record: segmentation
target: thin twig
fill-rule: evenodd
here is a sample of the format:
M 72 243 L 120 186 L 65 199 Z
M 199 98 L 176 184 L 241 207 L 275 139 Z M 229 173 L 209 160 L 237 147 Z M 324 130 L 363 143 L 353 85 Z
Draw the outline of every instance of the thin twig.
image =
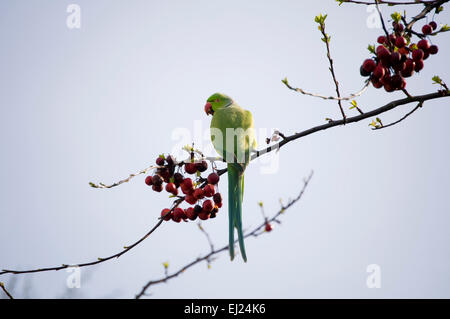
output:
M 132 249 L 138 245 L 146 239 L 161 225 L 164 220 L 161 216 L 155 226 L 142 237 L 131 245 L 129 246 L 124 246 L 124 249 L 117 253 L 108 257 L 102 258 L 99 257 L 96 261 L 89 262 L 77 264 L 63 264 L 60 266 L 44 268 L 33 269 L 27 270 L 14 270 L 4 269 L 0 271 L 0 275 L 6 274 L 8 273 L 15 274 L 34 273 L 38 272 L 55 271 L 72 267 L 85 267 L 94 265 L 105 262 L 114 258 L 118 258 Z M 166 214 L 170 214 L 184 199 L 184 197 L 176 200 L 173 205 L 172 209 Z
M 96 184 L 92 182 L 89 183 L 90 186 L 94 188 L 105 188 L 103 189 L 112 188 L 118 186 L 124 183 L 128 182 L 133 178 L 139 175 L 145 174 L 149 171 L 156 168 L 159 168 L 159 166 L 155 165 L 153 165 L 136 173 L 133 173 L 129 175 L 129 177 L 114 183 L 110 185 L 107 185 L 103 183 L 100 183 Z
M 392 123 L 385 125 L 372 128 L 372 130 L 377 130 L 389 127 L 395 125 L 399 123 L 405 119 L 421 107 L 422 107 L 423 103 L 424 102 L 419 102 L 417 106 L 416 107 L 406 114 L 400 119 Z
M 8 292 L 3 282 L 0 282 L 0 287 L 8 297 L 10 299 L 14 299 L 12 295 Z
M 382 24 L 382 27 L 384 31 L 386 36 L 386 40 L 388 44 L 390 51 L 392 51 L 394 44 L 393 44 L 389 35 L 389 33 L 385 25 L 383 17 L 380 9 L 378 4 L 378 0 L 375 0 L 375 3 L 377 11 L 379 15 L 380 20 Z
M 320 24 L 320 28 L 319 28 L 324 38 L 323 38 L 326 45 L 327 55 L 328 60 L 330 65 L 329 69 L 331 73 L 335 86 L 337 97 L 338 104 L 343 118 L 344 123 L 345 125 L 346 116 L 344 111 L 342 105 L 340 97 L 339 84 L 336 77 L 333 64 L 333 60 L 331 57 L 329 44 L 330 40 L 330 37 L 326 34 L 325 29 L 325 24 L 326 23 L 322 22 Z
M 405 32 L 411 31 L 414 24 L 418 21 L 426 17 L 429 12 L 439 7 L 443 4 L 449 1 L 450 0 L 440 0 L 436 1 L 430 1 L 426 3 L 425 7 L 418 15 L 414 16 L 411 20 L 405 27 Z
M 378 3 L 392 6 L 399 5 L 409 5 L 422 4 L 426 4 L 434 2 L 435 1 L 425 1 L 421 0 L 411 1 L 406 1 L 400 2 L 388 1 L 378 0 Z M 347 0 L 341 0 L 342 3 L 360 4 L 365 5 L 373 5 L 374 3 L 369 1 L 365 1 Z
M 200 222 L 197 224 L 199 229 L 205 236 L 206 237 L 211 249 L 211 251 L 214 251 L 214 246 L 212 241 L 208 233 L 202 226 Z
M 152 286 L 159 284 L 164 283 L 171 279 L 172 279 L 185 272 L 186 270 L 203 261 L 208 261 L 213 256 L 225 251 L 229 249 L 229 244 L 219 249 L 213 250 L 209 253 L 203 256 L 196 259 L 182 267 L 177 271 L 169 275 L 166 275 L 162 278 L 156 280 L 152 280 L 145 284 L 141 290 L 136 296 L 136 299 L 138 299 L 145 295 L 147 290 Z M 274 215 L 269 219 L 266 220 L 251 231 L 244 234 L 244 238 L 251 237 L 257 237 L 266 232 L 264 230 L 267 222 L 271 222 L 274 221 L 289 208 L 301 199 L 313 175 L 313 170 L 308 177 L 303 182 L 303 186 L 300 192 L 297 197 L 290 201 L 286 206 L 282 206 L 280 210 Z M 235 243 L 238 241 L 236 239 Z
M 367 81 L 361 90 L 355 93 L 353 93 L 348 96 L 343 97 L 331 96 L 327 96 L 308 92 L 300 88 L 295 88 L 290 85 L 286 80 L 281 81 L 290 89 L 294 91 L 298 92 L 302 94 L 327 100 L 350 100 L 360 96 L 365 92 L 371 82 Z

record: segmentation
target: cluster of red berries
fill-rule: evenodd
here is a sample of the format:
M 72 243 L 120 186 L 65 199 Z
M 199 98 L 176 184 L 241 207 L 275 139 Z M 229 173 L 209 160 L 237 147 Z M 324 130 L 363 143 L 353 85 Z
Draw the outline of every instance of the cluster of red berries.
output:
M 203 220 L 216 217 L 217 212 L 222 206 L 222 197 L 220 193 L 216 193 L 216 186 L 220 179 L 219 175 L 214 172 L 210 173 L 206 179 L 200 175 L 208 169 L 208 163 L 204 160 L 196 162 L 192 162 L 186 163 L 182 162 L 177 164 L 170 155 L 166 157 L 162 155 L 155 160 L 158 167 L 154 175 L 146 177 L 145 182 L 148 186 L 152 186 L 153 191 L 160 192 L 165 188 L 166 191 L 174 196 L 178 196 L 180 190 L 185 195 L 183 199 L 188 203 L 195 206 L 184 209 L 177 207 L 172 210 L 168 208 L 163 209 L 160 217 L 167 221 L 172 220 L 176 222 L 191 220 L 195 220 L 197 217 Z M 190 178 L 184 176 L 181 172 L 182 166 L 187 174 L 197 174 L 196 183 Z M 175 171 L 178 166 L 178 172 Z M 162 185 L 166 183 L 165 187 Z
M 371 59 L 366 59 L 360 67 L 360 72 L 362 76 L 370 76 L 370 81 L 375 88 L 379 88 L 383 87 L 388 92 L 404 89 L 406 85 L 406 78 L 411 77 L 414 73 L 423 69 L 425 60 L 432 54 L 438 53 L 438 47 L 430 44 L 428 40 L 422 39 L 416 43 L 410 43 L 410 37 L 405 33 L 403 24 L 397 22 L 393 22 L 393 32 L 388 37 L 384 36 L 379 36 L 377 40 L 378 44 L 375 51 L 375 57 Z M 424 35 L 431 34 L 437 27 L 437 23 L 433 21 L 421 28 Z

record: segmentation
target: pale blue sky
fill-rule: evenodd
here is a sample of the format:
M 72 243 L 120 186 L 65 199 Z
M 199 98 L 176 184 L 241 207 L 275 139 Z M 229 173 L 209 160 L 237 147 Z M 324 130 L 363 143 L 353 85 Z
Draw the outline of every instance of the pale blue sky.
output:
M 331 49 L 343 95 L 359 90 L 363 85 L 358 66 L 368 55 L 367 47 L 382 31 L 365 26 L 369 14 L 364 6 L 338 5 L 333 1 L 112 1 L 77 1 L 81 8 L 81 30 L 66 28 L 66 8 L 72 1 L 7 1 L 0 2 L 0 100 L 1 110 L 0 141 L 3 151 L 0 160 L 0 268 L 32 268 L 89 261 L 118 252 L 122 247 L 135 241 L 153 226 L 162 208 L 171 204 L 166 194 L 156 194 L 145 186 L 143 177 L 109 191 L 89 188 L 88 181 L 113 182 L 150 165 L 158 154 L 173 150 L 172 133 L 181 127 L 192 131 L 197 120 L 208 128 L 210 119 L 202 112 L 205 101 L 210 94 L 221 90 L 252 111 L 257 129 L 279 128 L 286 135 L 324 123 L 325 117 L 339 118 L 337 103 L 300 95 L 286 89 L 280 80 L 287 75 L 292 85 L 328 95 L 335 94 L 324 50 L 313 16 L 327 12 L 327 29 L 331 36 Z M 244 227 L 251 228 L 262 221 L 257 202 L 263 199 L 267 214 L 274 214 L 279 207 L 279 198 L 286 200 L 299 192 L 303 179 L 312 169 L 316 172 L 302 201 L 289 210 L 271 234 L 246 241 L 248 262 L 230 261 L 227 254 L 220 255 L 209 270 L 202 263 L 174 280 L 149 291 L 157 298 L 369 298 L 450 297 L 449 215 L 448 192 L 450 188 L 448 99 L 433 100 L 401 124 L 384 130 L 370 131 L 368 120 L 314 134 L 287 145 L 280 152 L 280 168 L 276 174 L 261 174 L 261 164 L 250 165 L 247 171 L 244 205 Z M 169 261 L 172 271 L 209 251 L 209 245 L 194 223 L 180 224 L 166 223 L 140 246 L 118 259 L 82 271 L 82 286 L 74 296 L 130 298 L 149 280 L 163 276 L 162 262 Z M 21 276 L 12 292 L 18 297 L 54 298 L 66 293 L 66 271 Z M 429 93 L 437 89 L 430 79 L 435 73 L 450 82 L 447 60 L 450 48 L 447 33 L 433 39 L 441 51 L 425 61 L 424 71 L 408 80 L 407 89 L 413 94 Z M 389 94 L 371 87 L 357 102 L 366 111 L 403 96 L 398 92 Z M 226 207 L 216 219 L 203 223 L 218 247 L 228 242 Z M 381 268 L 381 289 L 366 288 L 366 266 L 377 263 Z M 410 104 L 380 117 L 386 123 L 397 119 L 412 108 Z M 448 8 L 436 19 L 438 23 L 449 23 Z M 0 276 L 0 281 L 11 282 L 12 276 Z M 357 114 L 344 102 L 348 115 Z M 409 7 L 408 16 L 419 8 Z

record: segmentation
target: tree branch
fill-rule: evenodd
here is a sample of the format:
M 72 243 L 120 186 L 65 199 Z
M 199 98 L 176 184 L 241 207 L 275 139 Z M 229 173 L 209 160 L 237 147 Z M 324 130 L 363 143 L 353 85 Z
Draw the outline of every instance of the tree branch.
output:
M 424 102 L 419 102 L 417 106 L 400 119 L 394 122 L 387 125 L 384 125 L 372 128 L 373 130 L 377 130 L 389 127 L 395 125 L 399 123 L 405 119 L 421 107 L 422 107 L 423 103 Z
M 423 102 L 429 100 L 450 96 L 450 91 L 438 91 L 438 92 L 422 95 L 409 97 L 392 101 L 380 107 L 368 112 L 352 117 L 347 118 L 346 121 L 342 120 L 332 120 L 326 124 L 316 126 L 298 133 L 288 136 L 278 143 L 277 143 L 257 152 L 252 157 L 253 160 L 262 155 L 278 149 L 290 142 L 314 133 L 320 131 L 332 128 L 338 126 L 351 123 L 355 123 L 391 110 L 399 106 L 415 102 Z M 225 173 L 226 169 L 225 169 L 220 172 Z
M 339 83 L 337 80 L 334 69 L 333 60 L 331 57 L 329 44 L 330 40 L 330 37 L 326 34 L 325 29 L 325 22 L 326 15 L 319 23 L 319 28 L 323 36 L 322 40 L 326 43 L 327 57 L 330 65 L 329 69 L 331 73 L 333 81 L 334 81 L 337 98 L 338 105 L 343 118 L 344 123 L 345 125 L 346 116 L 342 106 L 342 103 L 340 98 Z
M 433 1 L 426 1 L 422 0 L 410 1 L 397 2 L 393 1 L 389 1 L 377 0 L 378 4 L 383 4 L 392 6 L 399 5 L 411 5 L 422 4 L 426 5 L 435 2 Z M 372 2 L 368 1 L 345 0 L 337 0 L 341 3 L 361 4 L 364 5 L 372 5 L 374 4 L 373 0 Z
M 102 258 L 99 257 L 96 261 L 89 262 L 77 264 L 63 264 L 60 266 L 44 268 L 33 269 L 27 270 L 13 270 L 3 269 L 0 273 L 0 275 L 7 274 L 7 273 L 14 274 L 18 274 L 33 273 L 51 271 L 56 271 L 64 269 L 71 267 L 84 267 L 91 266 L 105 262 L 114 258 L 118 258 L 126 253 L 138 245 L 146 239 L 161 225 L 164 220 L 160 217 L 158 221 L 155 226 L 142 237 L 131 245 L 129 246 L 124 246 L 124 249 L 117 253 L 108 257 Z M 171 209 L 167 214 L 173 211 L 184 199 L 184 197 L 176 200 L 173 205 Z
M 152 280 L 145 284 L 141 290 L 136 296 L 135 298 L 138 299 L 148 294 L 145 292 L 152 286 L 163 283 L 178 276 L 186 271 L 186 270 L 203 261 L 209 262 L 213 256 L 228 250 L 229 245 L 224 246 L 219 249 L 214 250 L 212 245 L 210 242 L 210 247 L 212 248 L 211 252 L 203 256 L 198 258 L 182 267 L 177 271 L 171 274 L 166 273 L 164 277 L 156 280 Z M 289 208 L 301 199 L 313 175 L 313 170 L 308 177 L 303 182 L 303 186 L 300 192 L 297 197 L 290 201 L 286 206 L 282 206 L 280 210 L 274 215 L 270 218 L 264 220 L 264 222 L 256 227 L 251 231 L 244 234 L 244 238 L 253 237 L 257 237 L 266 232 L 264 230 L 267 223 L 274 221 Z M 237 243 L 237 240 L 234 242 Z
M 8 297 L 10 299 L 14 299 L 12 295 L 8 292 L 3 282 L 0 282 L 0 287 Z

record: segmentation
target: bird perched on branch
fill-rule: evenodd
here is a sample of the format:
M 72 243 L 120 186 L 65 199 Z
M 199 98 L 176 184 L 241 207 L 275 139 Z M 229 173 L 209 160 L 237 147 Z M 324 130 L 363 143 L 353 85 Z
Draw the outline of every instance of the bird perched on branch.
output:
M 234 248 L 234 227 L 237 231 L 239 246 L 242 257 L 245 262 L 247 261 L 242 226 L 242 204 L 244 189 L 244 172 L 250 160 L 252 151 L 256 149 L 257 145 L 255 137 L 253 118 L 251 112 L 242 108 L 227 95 L 220 93 L 215 93 L 208 98 L 205 107 L 205 111 L 207 115 L 212 115 L 211 126 L 211 139 L 214 147 L 227 163 L 228 173 L 228 203 L 229 225 L 229 251 L 231 260 L 233 260 L 235 255 Z

